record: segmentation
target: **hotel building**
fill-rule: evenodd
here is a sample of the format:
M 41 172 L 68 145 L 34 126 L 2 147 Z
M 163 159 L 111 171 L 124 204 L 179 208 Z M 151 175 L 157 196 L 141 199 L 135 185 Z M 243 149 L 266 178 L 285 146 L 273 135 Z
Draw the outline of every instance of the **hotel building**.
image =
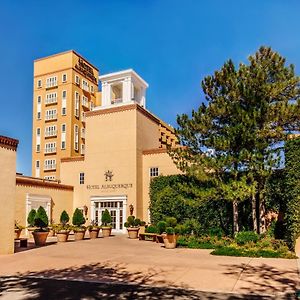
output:
M 149 222 L 149 185 L 153 177 L 180 173 L 167 152 L 167 146 L 176 147 L 176 138 L 173 128 L 147 110 L 146 91 L 148 87 L 147 82 L 131 69 L 99 76 L 99 70 L 73 50 L 36 60 L 34 66 L 32 165 L 32 176 L 15 175 L 15 160 L 18 141 L 0 136 L 0 194 L 11 200 L 2 217 L 9 226 L 6 236 L 0 236 L 0 249 L 10 239 L 9 246 L 0 253 L 13 253 L 13 219 L 27 227 L 27 215 L 32 208 L 44 207 L 51 221 L 58 223 L 61 212 L 65 209 L 71 216 L 75 208 L 83 209 L 88 225 L 92 220 L 101 225 L 101 215 L 105 209 L 108 209 L 112 217 L 113 232 L 125 232 L 124 223 L 130 214 Z M 98 92 L 98 81 L 102 88 L 102 92 Z

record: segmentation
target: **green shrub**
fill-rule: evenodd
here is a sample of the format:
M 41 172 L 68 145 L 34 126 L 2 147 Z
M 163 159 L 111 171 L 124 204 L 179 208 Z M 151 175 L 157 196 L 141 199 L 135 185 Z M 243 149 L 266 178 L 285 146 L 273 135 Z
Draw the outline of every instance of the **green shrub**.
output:
M 158 228 L 154 225 L 149 225 L 145 230 L 146 233 L 159 233 L 159 232 Z
M 79 226 L 78 227 L 84 224 L 85 223 L 85 219 L 81 210 L 77 208 L 76 208 L 73 214 L 72 220 L 72 224 L 75 226 Z
M 137 227 L 141 225 L 141 220 L 139 218 L 135 218 L 133 222 L 133 226 Z
M 161 234 L 166 231 L 166 229 L 167 225 L 165 221 L 159 221 L 156 226 L 157 226 L 159 234 Z
M 124 226 L 127 227 L 134 227 L 135 216 L 128 216 L 127 221 L 128 222 L 125 222 Z
M 169 234 L 170 234 L 170 235 L 175 233 L 175 231 L 173 227 L 167 227 L 166 229 L 166 233 Z
M 140 224 L 140 226 L 145 226 L 146 224 L 146 222 L 145 221 L 141 221 Z
M 39 227 L 41 231 L 45 228 L 49 226 L 48 225 L 49 222 L 47 214 L 45 210 L 41 205 L 36 212 L 34 219 L 34 226 Z
M 167 217 L 165 218 L 166 226 L 168 227 L 172 227 L 174 228 L 177 224 L 177 219 L 174 217 Z
M 36 210 L 35 209 L 31 209 L 29 213 L 27 218 L 27 222 L 30 227 L 33 227 L 34 225 L 34 221 L 36 213 Z
M 211 236 L 218 236 L 216 237 L 221 238 L 224 234 L 223 230 L 220 228 L 211 228 L 210 230 L 209 228 L 209 233 L 207 233 Z
M 64 225 L 66 225 L 69 221 L 69 216 L 68 214 L 65 210 L 61 213 L 60 218 L 60 223 Z
M 112 218 L 108 210 L 106 208 L 102 215 L 101 220 L 102 225 L 107 226 L 112 222 Z
M 256 232 L 250 231 L 245 231 L 237 233 L 235 237 L 235 241 L 236 241 L 238 245 L 243 245 L 249 242 L 253 242 L 256 243 L 258 241 L 259 237 L 259 236 Z

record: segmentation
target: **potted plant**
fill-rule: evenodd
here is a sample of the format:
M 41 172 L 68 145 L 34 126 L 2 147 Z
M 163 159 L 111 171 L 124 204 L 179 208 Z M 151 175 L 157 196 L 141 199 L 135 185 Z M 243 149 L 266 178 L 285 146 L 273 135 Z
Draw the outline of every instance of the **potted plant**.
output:
M 54 226 L 54 229 L 56 233 L 58 242 L 66 242 L 68 239 L 69 234 L 70 230 L 70 227 L 68 223 L 69 221 L 69 217 L 68 213 L 64 210 L 61 214 L 60 219 L 60 224 Z
M 48 218 L 47 214 L 45 210 L 41 205 L 36 212 L 36 214 L 34 220 L 34 226 L 39 227 L 32 232 L 36 246 L 41 246 L 45 245 L 47 237 L 49 233 L 48 224 Z
M 83 240 L 85 235 L 86 227 L 82 225 L 86 222 L 84 221 L 86 221 L 83 215 L 82 211 L 77 208 L 76 208 L 74 212 L 72 220 L 72 224 L 74 225 L 72 228 L 74 232 L 75 240 Z
M 140 219 L 136 218 L 133 216 L 129 216 L 127 219 L 127 223 L 126 221 L 124 225 L 127 229 L 129 238 L 132 239 L 136 239 L 138 238 L 138 234 L 140 227 L 139 227 L 141 223 Z
M 146 227 L 146 222 L 145 221 L 141 221 L 140 223 L 140 227 L 139 234 L 141 234 L 145 233 Z
M 31 235 L 36 228 L 34 226 L 34 221 L 36 213 L 36 210 L 35 209 L 31 209 L 27 217 L 27 224 L 28 222 L 27 230 L 29 231 L 29 235 L 31 232 Z
M 165 225 L 165 234 L 162 235 L 163 237 L 164 244 L 166 249 L 172 249 L 176 248 L 178 236 L 178 231 L 177 222 L 176 218 L 172 217 L 167 217 L 164 223 L 160 222 L 159 223 L 162 230 Z
M 112 220 L 111 216 L 108 210 L 107 209 L 103 212 L 101 220 L 102 223 L 101 228 L 103 237 L 109 237 L 111 234 L 112 226 L 110 225 Z
M 98 236 L 100 229 L 99 225 L 98 227 L 97 224 L 94 222 L 96 221 L 91 221 L 91 223 L 88 227 L 90 238 L 91 239 L 96 239 Z
M 19 239 L 22 231 L 24 228 L 24 227 L 19 224 L 18 221 L 15 220 L 15 239 Z
M 49 233 L 48 237 L 51 237 L 55 236 L 55 230 L 56 226 L 53 219 L 51 219 L 49 227 Z

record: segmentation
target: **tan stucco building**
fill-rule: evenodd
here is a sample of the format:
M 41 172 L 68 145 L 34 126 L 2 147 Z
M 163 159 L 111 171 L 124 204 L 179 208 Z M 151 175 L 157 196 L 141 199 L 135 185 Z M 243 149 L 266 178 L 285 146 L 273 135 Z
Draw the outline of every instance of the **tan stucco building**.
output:
M 176 147 L 176 139 L 173 128 L 165 123 L 146 109 L 146 96 L 147 82 L 131 69 L 105 75 L 98 76 L 98 69 L 73 50 L 35 61 L 34 66 L 33 142 L 32 156 L 32 177 L 15 173 L 15 163 L 16 147 L 12 150 L 0 146 L 0 165 L 2 178 L 0 189 L 1 197 L 12 199 L 6 209 L 0 221 L 10 219 L 5 223 L 9 228 L 9 237 L 13 231 L 14 220 L 25 226 L 27 225 L 27 215 L 32 208 L 44 207 L 51 221 L 58 224 L 61 211 L 66 210 L 71 216 L 76 207 L 82 209 L 86 213 L 87 224 L 92 220 L 101 225 L 101 213 L 108 208 L 113 220 L 113 232 L 124 232 L 124 223 L 130 213 L 141 219 L 149 222 L 149 187 L 151 178 L 161 175 L 178 174 L 178 170 L 167 152 L 167 146 Z M 4 252 L 13 252 L 12 238 Z M 79 107 L 77 100 L 87 96 L 88 105 L 81 101 Z M 6 244 L 7 236 L 0 236 L 0 245 Z M 101 92 L 98 91 L 98 78 L 101 86 Z M 56 114 L 48 113 L 49 109 L 55 110 Z M 54 161 L 49 168 L 48 160 Z M 96 82 L 92 76 L 98 77 Z M 50 124 L 54 127 L 49 131 Z M 53 97 L 48 93 L 54 93 Z

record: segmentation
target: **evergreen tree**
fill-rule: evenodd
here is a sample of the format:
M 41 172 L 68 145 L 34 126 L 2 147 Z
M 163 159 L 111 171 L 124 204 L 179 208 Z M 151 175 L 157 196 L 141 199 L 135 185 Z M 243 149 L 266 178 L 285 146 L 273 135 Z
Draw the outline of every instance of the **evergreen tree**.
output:
M 66 225 L 69 221 L 69 217 L 68 213 L 64 210 L 61 214 L 60 219 L 61 224 Z
M 36 214 L 36 210 L 35 209 L 31 209 L 29 213 L 27 218 L 27 222 L 30 227 L 33 227 L 34 225 L 34 219 Z
M 41 232 L 44 228 L 48 227 L 48 224 L 49 222 L 47 214 L 45 210 L 41 205 L 36 212 L 36 214 L 34 220 L 34 225 L 40 228 Z
M 84 224 L 85 223 L 85 219 L 83 215 L 82 211 L 77 208 L 76 208 L 73 214 L 72 220 L 72 224 L 76 226 L 80 226 Z
M 106 208 L 102 215 L 101 219 L 102 225 L 107 226 L 112 222 L 112 218 L 108 210 Z
M 177 133 L 180 144 L 185 146 L 171 152 L 172 157 L 181 170 L 205 180 L 213 179 L 217 190 L 216 197 L 225 199 L 233 202 L 234 220 L 234 232 L 239 230 L 238 226 L 237 203 L 250 198 L 252 202 L 253 228 L 260 232 L 265 230 L 264 214 L 265 210 L 265 188 L 267 180 L 270 176 L 273 168 L 279 167 L 280 161 L 280 153 L 284 142 L 291 131 L 299 128 L 299 77 L 295 77 L 293 65 L 286 66 L 284 58 L 270 48 L 262 47 L 254 55 L 249 57 L 249 64 L 240 64 L 237 69 L 231 60 L 225 63 L 221 70 L 217 71 L 212 76 L 208 76 L 202 81 L 202 86 L 208 105 L 202 104 L 198 110 L 192 112 L 192 116 L 182 115 L 177 118 L 179 127 Z

